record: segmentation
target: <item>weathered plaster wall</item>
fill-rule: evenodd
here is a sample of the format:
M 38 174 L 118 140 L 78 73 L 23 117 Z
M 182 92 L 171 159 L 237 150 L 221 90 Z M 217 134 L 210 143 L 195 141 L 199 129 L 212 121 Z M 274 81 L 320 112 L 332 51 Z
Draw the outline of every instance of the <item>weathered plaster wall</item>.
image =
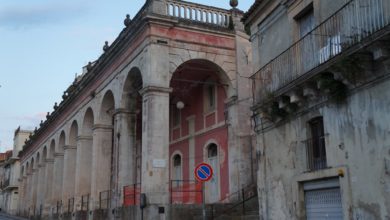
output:
M 316 173 L 306 173 L 305 141 L 308 137 L 308 121 L 317 116 L 323 116 L 326 139 L 326 150 L 328 167 L 343 169 L 347 174 L 343 177 L 339 177 L 343 199 L 344 218 L 349 219 L 387 219 L 390 215 L 389 203 L 390 199 L 390 179 L 388 163 L 390 156 L 390 140 L 388 136 L 390 129 L 388 112 L 390 109 L 389 92 L 390 81 L 386 80 L 370 87 L 356 92 L 343 105 L 327 104 L 316 108 L 305 114 L 293 119 L 284 124 L 258 135 L 257 139 L 259 150 L 265 153 L 267 158 L 266 165 L 266 172 L 260 168 L 258 175 L 259 188 L 264 189 L 268 196 L 268 206 L 270 219 L 298 219 L 303 208 L 299 203 L 302 199 L 296 193 L 297 188 L 296 184 L 300 181 L 328 177 L 337 177 L 338 169 L 327 171 L 320 171 Z M 265 184 L 263 178 L 267 178 Z

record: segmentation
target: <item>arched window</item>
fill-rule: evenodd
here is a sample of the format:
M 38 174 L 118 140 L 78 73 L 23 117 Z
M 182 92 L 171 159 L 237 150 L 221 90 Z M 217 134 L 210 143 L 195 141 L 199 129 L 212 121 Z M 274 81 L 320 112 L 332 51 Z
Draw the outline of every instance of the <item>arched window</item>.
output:
M 208 148 L 208 158 L 210 158 L 217 157 L 218 155 L 218 148 L 216 144 L 213 143 L 209 145 Z
M 176 167 L 181 166 L 181 156 L 178 154 L 174 156 L 173 161 L 173 166 Z
M 174 181 L 174 185 L 177 186 L 179 186 L 181 184 L 182 178 L 182 159 L 181 155 L 177 154 L 173 156 L 172 161 L 173 165 L 172 176 L 172 180 Z
M 211 180 L 206 183 L 206 192 L 207 190 L 206 201 L 208 203 L 214 203 L 218 201 L 219 201 L 220 197 L 219 193 L 220 193 L 219 177 L 219 173 L 220 171 L 218 153 L 218 148 L 217 144 L 213 143 L 212 143 L 207 146 L 206 151 L 207 149 L 207 158 L 209 163 L 212 167 L 214 171 L 213 178 L 212 176 Z

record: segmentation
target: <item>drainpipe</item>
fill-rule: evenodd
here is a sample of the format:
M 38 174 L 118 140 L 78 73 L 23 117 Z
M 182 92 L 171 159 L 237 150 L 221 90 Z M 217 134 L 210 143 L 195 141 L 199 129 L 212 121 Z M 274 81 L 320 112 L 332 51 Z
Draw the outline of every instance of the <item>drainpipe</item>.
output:
M 266 151 L 267 147 L 266 146 L 266 142 L 264 130 L 264 125 L 262 117 L 261 119 L 261 126 L 262 134 L 263 150 L 263 154 L 262 152 L 263 157 L 263 161 L 264 165 L 263 166 L 264 180 L 264 184 L 265 202 L 265 206 L 263 211 L 265 214 L 264 219 L 267 220 L 269 219 L 268 207 L 269 206 L 268 197 L 268 189 L 267 172 L 267 168 Z

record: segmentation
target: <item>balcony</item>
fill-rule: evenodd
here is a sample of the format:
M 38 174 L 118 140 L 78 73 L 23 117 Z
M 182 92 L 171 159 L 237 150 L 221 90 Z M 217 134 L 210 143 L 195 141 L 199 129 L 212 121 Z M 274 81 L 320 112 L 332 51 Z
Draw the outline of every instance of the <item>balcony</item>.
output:
M 351 0 L 342 7 L 334 14 L 328 18 L 306 35 L 268 63 L 259 69 L 252 77 L 254 85 L 254 98 L 255 106 L 267 102 L 270 96 L 282 96 L 289 92 L 298 85 L 314 77 L 345 57 L 353 54 L 377 40 L 389 34 L 390 12 L 390 2 L 387 0 Z M 294 99 L 298 96 L 290 96 L 289 99 Z
M 10 184 L 10 179 L 6 179 L 3 183 L 1 188 L 4 189 L 6 189 Z
M 310 171 L 314 171 L 323 169 L 327 168 L 326 150 L 325 145 L 325 138 L 326 137 L 323 136 L 319 137 L 311 138 L 305 141 L 306 142 L 306 146 L 307 166 L 307 170 Z

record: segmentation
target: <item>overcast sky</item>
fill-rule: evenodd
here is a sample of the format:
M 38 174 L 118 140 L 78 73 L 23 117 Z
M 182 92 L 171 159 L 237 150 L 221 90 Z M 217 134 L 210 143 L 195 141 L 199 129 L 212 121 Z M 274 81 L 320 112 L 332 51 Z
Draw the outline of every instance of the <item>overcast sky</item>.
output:
M 63 91 L 73 82 L 76 73 L 80 73 L 82 66 L 86 65 L 89 61 L 97 59 L 102 52 L 104 41 L 112 42 L 123 28 L 123 22 L 125 15 L 130 14 L 132 18 L 142 6 L 146 0 L 68 0 L 64 1 L 54 0 L 0 0 L 0 147 L 0 152 L 12 148 L 14 130 L 20 125 L 22 129 L 34 129 L 45 116 L 48 111 L 52 111 L 55 102 L 60 102 Z M 205 0 L 191 0 L 201 4 L 210 4 L 217 7 L 230 8 L 228 0 L 209 1 Z M 246 11 L 254 1 L 254 0 L 239 0 L 239 9 Z

